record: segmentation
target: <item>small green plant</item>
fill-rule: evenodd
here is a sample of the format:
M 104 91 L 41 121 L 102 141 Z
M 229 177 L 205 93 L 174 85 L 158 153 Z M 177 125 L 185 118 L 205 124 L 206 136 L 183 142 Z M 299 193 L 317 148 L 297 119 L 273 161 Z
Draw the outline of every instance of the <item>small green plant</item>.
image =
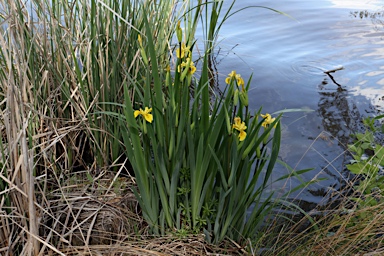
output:
M 367 128 L 367 130 L 363 133 L 358 133 L 355 135 L 357 140 L 353 145 L 349 145 L 348 150 L 353 153 L 353 157 L 354 159 L 351 164 L 347 165 L 348 170 L 355 174 L 362 176 L 357 187 L 358 190 L 364 194 L 371 194 L 375 188 L 382 190 L 384 186 L 382 182 L 384 179 L 383 171 L 384 161 L 384 147 L 376 142 L 374 134 L 384 129 L 384 125 L 377 127 L 374 126 L 374 122 L 384 117 L 383 115 L 372 118 L 368 118 L 363 121 Z
M 177 58 L 172 73 L 170 66 L 159 67 L 156 61 L 158 55 L 153 44 L 151 27 L 146 23 L 145 30 L 146 42 L 140 38 L 141 51 L 152 61 L 148 62 L 148 72 L 143 87 L 137 87 L 134 93 L 126 88 L 125 93 L 125 121 L 120 122 L 128 157 L 135 175 L 138 188 L 136 194 L 144 216 L 154 234 L 164 233 L 168 230 L 188 230 L 193 233 L 205 233 L 207 240 L 217 243 L 228 237 L 239 241 L 243 238 L 254 237 L 259 229 L 262 222 L 273 206 L 271 195 L 267 198 L 262 198 L 263 193 L 276 162 L 280 145 L 280 117 L 272 118 L 269 114 L 261 115 L 261 110 L 251 113 L 248 109 L 248 91 L 250 80 L 245 84 L 243 78 L 233 70 L 225 81 L 228 84 L 224 98 L 212 99 L 209 86 L 207 55 L 204 56 L 200 80 L 195 79 L 194 74 L 196 70 L 193 60 L 192 49 L 194 45 L 183 42 L 183 33 L 179 23 L 176 29 L 178 44 L 175 54 Z M 270 151 L 266 148 L 271 143 Z M 132 101 L 133 94 L 137 97 Z
M 347 165 L 348 170 L 357 175 L 359 175 L 358 183 L 353 187 L 362 195 L 359 197 L 354 199 L 358 204 L 359 209 L 366 207 L 375 206 L 381 203 L 384 203 L 384 169 L 383 171 L 384 163 L 384 146 L 377 142 L 375 138 L 375 133 L 379 133 L 384 131 L 384 125 L 376 126 L 375 122 L 383 118 L 384 114 L 373 118 L 367 118 L 363 121 L 367 129 L 364 133 L 358 133 L 355 135 L 357 140 L 353 145 L 349 145 L 348 149 L 353 153 L 353 159 L 352 163 Z M 362 214 L 366 214 L 365 210 Z

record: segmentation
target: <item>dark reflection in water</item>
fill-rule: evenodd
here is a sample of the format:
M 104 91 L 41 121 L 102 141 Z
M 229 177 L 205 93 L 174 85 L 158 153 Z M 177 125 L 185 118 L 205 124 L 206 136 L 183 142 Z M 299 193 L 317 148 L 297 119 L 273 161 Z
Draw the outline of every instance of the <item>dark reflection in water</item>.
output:
M 319 88 L 320 88 L 319 93 L 320 96 L 318 104 L 318 112 L 322 119 L 322 123 L 324 130 L 328 132 L 335 138 L 337 138 L 339 146 L 346 148 L 347 144 L 351 143 L 351 133 L 356 132 L 361 125 L 361 116 L 357 107 L 354 102 L 349 102 L 348 98 L 350 98 L 348 90 L 338 85 L 337 88 L 332 90 L 327 90 L 324 84 L 327 84 L 327 80 L 324 80 Z
M 361 11 L 355 11 L 351 12 L 351 15 L 354 17 L 359 17 L 360 19 L 369 18 L 377 21 L 381 24 L 382 24 L 381 20 L 384 16 L 384 11 L 373 11 L 363 10 Z

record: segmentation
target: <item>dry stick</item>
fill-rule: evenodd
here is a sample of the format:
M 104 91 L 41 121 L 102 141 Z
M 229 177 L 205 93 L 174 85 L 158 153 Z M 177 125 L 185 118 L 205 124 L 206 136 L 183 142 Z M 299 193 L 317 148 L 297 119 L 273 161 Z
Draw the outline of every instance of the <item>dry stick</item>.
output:
M 87 250 L 90 251 L 89 246 L 91 244 L 89 244 L 91 236 L 93 229 L 94 226 L 98 216 L 99 210 L 103 207 L 105 206 L 103 206 L 97 210 L 91 222 L 88 230 L 87 235 L 85 242 L 85 246 L 84 251 L 85 254 Z
M 335 73 L 337 71 L 342 70 L 345 68 L 341 66 L 342 67 L 339 67 L 329 70 L 323 72 L 328 75 L 334 83 L 340 87 L 343 86 L 338 83 L 336 81 L 332 75 L 329 73 Z
M 27 129 L 30 112 L 24 123 L 22 130 L 21 147 L 22 145 L 22 154 L 24 162 L 23 163 L 23 169 L 26 174 L 27 182 L 28 205 L 30 230 L 30 234 L 29 238 L 31 239 L 31 243 L 33 247 L 34 254 L 38 256 L 39 250 L 39 241 L 33 237 L 38 237 L 38 225 L 37 221 L 38 221 L 36 214 L 36 209 L 34 205 L 35 195 L 34 185 L 33 166 L 33 156 L 29 155 L 25 130 Z M 24 113 L 23 104 L 21 104 L 22 113 Z M 32 155 L 32 151 L 31 152 Z
M 28 97 L 28 94 L 26 88 L 29 81 L 27 74 L 29 72 L 24 72 L 23 77 L 23 81 L 22 86 L 20 103 L 21 121 L 22 126 L 21 129 L 21 151 L 23 156 L 23 160 L 22 171 L 26 178 L 26 189 L 28 196 L 29 230 L 30 231 L 29 238 L 32 248 L 34 255 L 38 255 L 39 251 L 40 244 L 38 239 L 35 238 L 39 236 L 38 223 L 38 219 L 36 213 L 36 209 L 34 203 L 36 198 L 35 195 L 35 181 L 33 173 L 33 151 L 28 149 L 27 138 L 26 130 L 28 129 L 28 124 L 31 114 L 31 110 L 26 116 L 26 111 L 23 106 L 29 102 L 27 101 L 32 101 L 32 97 Z M 30 56 L 30 52 L 28 52 L 28 56 Z M 29 62 L 28 58 L 26 61 Z M 24 66 L 27 68 L 27 65 Z

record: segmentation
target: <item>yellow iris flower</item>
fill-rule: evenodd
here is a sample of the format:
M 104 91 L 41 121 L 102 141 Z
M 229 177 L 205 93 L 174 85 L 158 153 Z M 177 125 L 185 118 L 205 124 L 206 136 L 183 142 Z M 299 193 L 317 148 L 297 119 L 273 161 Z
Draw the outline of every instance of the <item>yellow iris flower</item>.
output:
M 233 70 L 229 75 L 228 73 L 228 76 L 225 80 L 226 84 L 230 84 L 230 83 L 232 79 L 232 78 L 236 78 L 236 71 Z
M 188 47 L 184 44 L 186 43 L 181 43 L 181 48 L 178 48 L 176 51 L 176 57 L 180 59 L 183 58 L 185 57 L 183 56 L 187 56 L 188 58 L 190 51 L 190 47 Z
M 265 115 L 261 114 L 261 117 L 264 118 L 264 122 L 262 124 L 263 127 L 268 128 L 270 124 L 272 124 L 275 120 L 275 118 L 272 118 L 270 114 L 266 113 Z
M 149 113 L 152 111 L 152 108 L 145 107 L 145 108 L 143 111 L 140 107 L 140 110 L 135 110 L 134 112 L 134 116 L 136 119 L 138 115 L 142 115 L 145 120 L 150 123 L 152 123 L 153 119 L 153 115 Z
M 244 90 L 244 81 L 240 74 L 236 74 L 235 79 L 236 77 L 237 83 L 237 85 L 240 87 L 241 86 L 244 92 L 245 88 Z
M 240 74 L 236 74 L 236 71 L 233 70 L 229 75 L 228 73 L 228 77 L 225 80 L 226 84 L 230 84 L 232 80 L 232 79 L 236 79 L 237 85 L 242 87 L 243 91 L 245 91 L 244 84 L 245 84 L 243 79 Z
M 184 60 L 178 67 L 178 71 L 179 73 L 182 72 L 182 68 L 186 67 L 188 62 L 190 62 L 189 69 L 188 73 L 190 74 L 194 74 L 196 72 L 196 68 L 194 64 L 194 63 L 195 62 L 190 61 L 190 57 L 189 59 L 188 57 L 187 59 L 184 63 Z
M 239 140 L 242 141 L 246 138 L 246 134 L 247 135 L 245 131 L 247 129 L 247 125 L 246 127 L 245 122 L 242 122 L 240 117 L 235 117 L 234 120 L 233 129 L 235 129 L 239 131 Z
M 196 71 L 196 67 L 195 67 L 193 62 L 190 62 L 189 71 L 190 74 L 194 74 Z

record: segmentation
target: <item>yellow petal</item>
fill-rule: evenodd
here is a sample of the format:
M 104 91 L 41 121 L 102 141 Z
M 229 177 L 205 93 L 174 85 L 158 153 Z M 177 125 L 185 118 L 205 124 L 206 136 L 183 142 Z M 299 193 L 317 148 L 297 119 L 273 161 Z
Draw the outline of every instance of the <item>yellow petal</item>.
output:
M 144 114 L 143 116 L 146 121 L 150 123 L 152 123 L 153 119 L 153 115 L 151 114 Z
M 184 52 L 183 48 L 178 48 L 176 51 L 176 57 L 180 59 L 184 57 Z
M 140 110 L 135 110 L 134 113 L 134 117 L 137 118 L 137 116 L 141 114 Z
M 190 73 L 193 74 L 196 72 L 196 67 L 195 67 L 193 62 L 192 61 L 190 68 Z
M 247 129 L 247 125 L 246 127 L 245 122 L 242 122 L 240 117 L 235 117 L 234 120 L 233 129 L 235 129 L 241 132 L 242 131 L 246 130 Z
M 244 82 L 243 78 L 239 77 L 241 78 L 237 78 L 237 85 L 240 86 L 244 86 Z
M 230 83 L 233 77 L 234 78 L 238 79 L 236 78 L 241 76 L 239 75 L 238 74 L 237 76 L 236 71 L 232 70 L 234 71 L 230 71 L 232 72 L 228 74 L 228 76 L 225 81 L 227 84 L 231 84 Z
M 262 113 L 261 115 L 265 120 L 264 121 L 268 122 L 271 118 L 270 114 L 266 113 L 268 114 L 263 115 Z
M 272 118 L 270 114 L 266 113 L 265 115 L 261 114 L 261 115 L 264 119 L 264 123 L 263 121 L 262 126 L 266 128 L 275 121 L 275 118 Z
M 152 108 L 145 107 L 144 114 L 147 114 L 151 112 L 152 110 Z
M 240 131 L 239 136 L 239 141 L 243 141 L 246 137 L 246 135 L 247 135 L 245 131 L 241 130 L 243 131 Z
M 264 128 L 267 128 L 268 124 L 267 122 L 263 122 L 262 125 Z
M 196 67 L 194 66 L 193 66 L 189 67 L 189 68 L 192 75 L 196 72 Z M 193 63 L 193 62 L 192 61 L 192 63 Z
M 231 73 L 227 75 L 230 77 L 231 79 L 232 77 L 235 78 L 236 76 L 236 71 L 232 70 L 234 71 L 231 71 Z
M 240 117 L 235 117 L 234 120 L 233 129 L 235 129 L 239 130 L 239 127 L 241 123 L 241 121 Z
M 183 68 L 187 65 L 186 62 L 183 61 L 179 66 L 178 64 L 178 72 L 181 73 Z
M 182 43 L 181 46 L 181 48 L 178 48 L 176 51 L 176 57 L 180 59 L 181 59 L 182 57 L 183 59 L 186 54 L 188 58 L 189 54 L 189 47 L 186 46 L 185 43 Z

